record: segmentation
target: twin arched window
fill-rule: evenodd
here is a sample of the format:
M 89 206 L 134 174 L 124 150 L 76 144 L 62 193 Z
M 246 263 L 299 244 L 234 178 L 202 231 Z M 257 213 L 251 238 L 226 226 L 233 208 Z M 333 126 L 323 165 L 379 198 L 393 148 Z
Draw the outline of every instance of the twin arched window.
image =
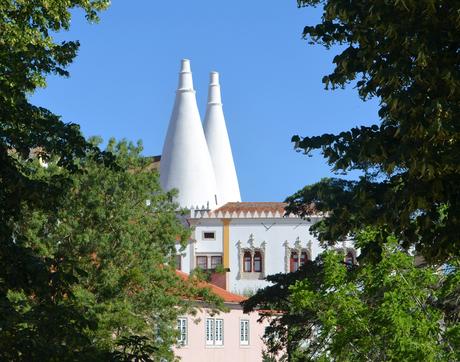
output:
M 246 272 L 262 272 L 263 259 L 260 251 L 255 251 L 253 255 L 252 255 L 250 251 L 245 251 L 243 255 L 243 271 Z

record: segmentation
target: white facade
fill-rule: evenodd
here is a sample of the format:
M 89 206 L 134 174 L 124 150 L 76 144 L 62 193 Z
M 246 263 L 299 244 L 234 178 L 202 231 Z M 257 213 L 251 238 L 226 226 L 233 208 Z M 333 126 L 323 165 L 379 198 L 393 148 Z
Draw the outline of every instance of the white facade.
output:
M 318 221 L 320 217 L 312 217 L 310 222 L 293 215 L 283 216 L 283 203 L 243 203 L 230 203 L 213 212 L 192 210 L 188 222 L 194 229 L 189 245 L 182 253 L 181 269 L 187 273 L 197 267 L 197 257 L 208 257 L 208 269 L 212 270 L 211 263 L 211 258 L 221 256 L 223 267 L 227 268 L 225 288 L 234 293 L 248 295 L 269 284 L 263 279 L 268 275 L 292 271 L 293 253 L 296 253 L 299 267 L 302 257 L 313 261 L 323 250 L 318 241 L 309 231 L 312 224 Z M 254 270 L 256 253 L 260 253 L 261 261 L 260 271 Z M 345 253 L 352 252 L 356 256 L 350 242 L 341 245 Z M 245 271 L 245 256 L 251 255 L 251 271 Z M 213 233 L 214 239 L 205 238 Z M 226 207 L 235 210 L 226 212 Z M 266 210 L 259 212 L 261 208 Z
M 179 82 L 174 105 L 162 153 L 160 167 L 160 182 L 163 189 L 167 191 L 177 189 L 179 194 L 176 200 L 181 207 L 202 207 L 214 208 L 218 207 L 217 198 L 217 190 L 214 172 L 197 105 L 189 59 L 183 59 L 179 78 Z
M 206 113 L 204 121 L 204 129 L 205 135 L 213 165 L 217 185 L 218 199 L 219 206 L 226 204 L 228 202 L 237 202 L 241 201 L 240 191 L 235 167 L 223 111 L 223 107 L 221 99 L 221 93 L 219 79 L 219 74 L 216 72 L 211 72 Z

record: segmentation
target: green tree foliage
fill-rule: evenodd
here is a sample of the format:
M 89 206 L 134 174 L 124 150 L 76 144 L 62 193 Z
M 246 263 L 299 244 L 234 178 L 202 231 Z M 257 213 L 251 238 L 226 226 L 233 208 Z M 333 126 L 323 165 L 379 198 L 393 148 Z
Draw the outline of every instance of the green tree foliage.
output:
M 45 77 L 50 74 L 67 75 L 66 67 L 71 63 L 78 49 L 78 42 L 74 41 L 58 43 L 53 40 L 53 33 L 69 28 L 71 16 L 69 10 L 81 8 L 91 22 L 97 20 L 97 12 L 108 6 L 108 1 L 74 0 L 49 1 L 45 0 L 6 0 L 0 2 L 0 325 L 1 341 L 6 343 L 13 342 L 23 350 L 35 348 L 33 336 L 40 334 L 42 330 L 15 330 L 30 318 L 38 318 L 54 326 L 56 332 L 75 329 L 80 331 L 90 325 L 86 318 L 77 318 L 71 323 L 64 316 L 72 315 L 77 316 L 79 311 L 69 306 L 57 306 L 55 301 L 68 293 L 68 286 L 75 276 L 72 270 L 65 273 L 51 273 L 51 267 L 58 261 L 50 257 L 45 257 L 29 246 L 26 236 L 16 227 L 24 204 L 30 209 L 52 210 L 59 204 L 70 184 L 64 175 L 55 175 L 49 178 L 34 178 L 28 163 L 32 151 L 43 158 L 58 154 L 58 166 L 76 171 L 75 159 L 83 156 L 92 148 L 81 135 L 77 125 L 64 123 L 49 110 L 31 104 L 26 97 L 37 88 L 45 86 Z M 35 300 L 39 306 L 32 317 L 28 309 L 17 310 L 23 297 Z M 69 340 L 63 337 L 61 343 L 55 346 L 56 350 L 64 349 L 67 342 L 77 343 L 83 337 L 78 333 L 68 333 Z M 1 353 L 4 360 L 18 360 L 17 356 L 4 348 L 3 344 Z
M 460 94 L 460 23 L 459 18 L 460 2 L 452 0 L 374 0 L 370 1 L 316 0 L 298 0 L 298 6 L 322 6 L 323 15 L 319 24 L 305 27 L 302 35 L 312 43 L 321 44 L 328 48 L 339 43 L 343 51 L 334 57 L 335 68 L 331 74 L 323 78 L 326 87 L 337 88 L 352 83 L 363 100 L 375 97 L 380 101 L 379 120 L 375 125 L 358 127 L 340 133 L 302 138 L 298 136 L 293 137 L 296 147 L 306 153 L 319 148 L 335 172 L 359 170 L 365 174 L 357 181 L 326 179 L 312 187 L 308 187 L 289 198 L 289 211 L 308 216 L 312 209 L 304 207 L 314 202 L 318 211 L 333 211 L 317 230 L 322 241 L 332 243 L 358 231 L 365 225 L 375 226 L 382 231 L 363 253 L 381 254 L 379 250 L 389 234 L 395 234 L 405 248 L 413 246 L 430 261 L 442 261 L 459 254 L 460 246 Z
M 53 37 L 57 32 L 69 30 L 72 15 L 82 11 L 90 22 L 98 21 L 98 13 L 109 5 L 110 0 L 3 0 L 0 6 L 0 360 L 17 361 L 117 360 L 146 359 L 145 352 L 170 358 L 175 314 L 188 308 L 182 298 L 213 299 L 208 289 L 197 288 L 198 281 L 192 279 L 190 283 L 179 280 L 167 263 L 177 237 L 182 240 L 185 234 L 175 217 L 169 194 L 164 194 L 159 190 L 157 174 L 139 172 L 144 166 L 136 148 L 123 143 L 110 146 L 108 153 L 100 152 L 96 145 L 85 140 L 76 124 L 65 123 L 49 110 L 31 104 L 27 98 L 38 87 L 45 87 L 47 75 L 68 76 L 67 67 L 77 55 L 79 41 L 56 42 Z M 49 161 L 49 169 L 38 167 L 38 158 Z
M 6 242 L 10 239 L 11 232 L 8 221 L 18 213 L 21 202 L 26 201 L 40 207 L 47 207 L 54 198 L 53 192 L 63 185 L 59 182 L 36 182 L 29 179 L 26 166 L 17 161 L 29 159 L 31 150 L 46 158 L 49 154 L 58 154 L 60 166 L 70 169 L 75 169 L 74 158 L 83 156 L 90 146 L 82 136 L 77 125 L 63 123 L 60 118 L 48 110 L 31 104 L 27 98 L 36 88 L 46 86 L 45 77 L 50 74 L 68 76 L 66 69 L 76 55 L 79 45 L 78 41 L 55 42 L 52 36 L 56 32 L 69 29 L 71 17 L 70 9 L 80 8 L 84 10 L 88 19 L 92 21 L 97 21 L 97 12 L 108 6 L 109 0 L 92 1 L 88 0 L 62 0 L 56 1 L 38 0 L 34 1 L 18 0 L 8 0 L 0 2 L 0 158 L 1 166 L 0 183 L 0 238 Z
M 268 347 L 271 353 L 283 350 L 288 354 L 284 357 L 291 361 L 453 361 L 459 359 L 460 319 L 457 299 L 455 309 L 445 308 L 458 294 L 460 272 L 457 262 L 442 272 L 433 267 L 420 268 L 414 265 L 414 259 L 398 246 L 396 239 L 392 238 L 383 246 L 380 261 L 375 264 L 369 263 L 359 266 L 350 267 L 343 263 L 343 256 L 334 251 L 326 252 L 313 262 L 309 262 L 296 273 L 278 274 L 267 278 L 275 284 L 262 290 L 244 303 L 244 310 L 249 311 L 259 308 L 271 311 L 265 315 L 271 321 L 266 333 Z M 363 238 L 376 235 L 368 232 Z
M 288 198 L 288 211 L 307 217 L 314 213 L 324 213 L 325 218 L 314 225 L 313 230 L 324 245 L 333 245 L 338 241 L 353 238 L 362 252 L 359 266 L 347 267 L 336 252 L 329 251 L 297 272 L 267 277 L 274 284 L 260 291 L 243 305 L 247 311 L 258 308 L 275 311 L 267 315 L 273 319 L 266 335 L 271 352 L 286 349 L 289 360 L 348 361 L 459 361 L 460 319 L 460 272 L 459 267 L 460 233 L 460 66 L 459 49 L 460 41 L 459 2 L 450 0 L 378 0 L 372 1 L 298 0 L 298 6 L 322 6 L 323 15 L 319 24 L 304 27 L 303 36 L 311 43 L 330 47 L 340 45 L 341 53 L 334 57 L 334 71 L 322 79 L 327 89 L 354 85 L 361 99 L 377 98 L 380 102 L 377 124 L 355 128 L 340 133 L 309 137 L 292 137 L 297 149 L 308 154 L 319 149 L 335 173 L 361 170 L 364 174 L 357 182 L 336 178 L 323 180 L 300 191 Z M 407 252 L 413 246 L 430 264 L 416 268 L 413 257 Z M 445 261 L 444 269 L 437 267 Z
M 63 174 L 72 180 L 72 186 L 61 205 L 52 212 L 29 208 L 26 203 L 21 210 L 21 219 L 16 225 L 17 234 L 16 243 L 28 248 L 44 260 L 50 260 L 50 283 L 63 284 L 62 291 L 53 295 L 51 301 L 43 300 L 40 295 L 31 295 L 22 289 L 9 289 L 7 296 L 12 312 L 5 316 L 4 326 L 0 332 L 0 353 L 12 360 L 64 360 L 72 358 L 79 360 L 105 360 L 126 355 L 128 361 L 140 350 L 139 356 L 172 359 L 171 347 L 176 341 L 176 320 L 178 315 L 193 311 L 189 301 L 197 298 L 207 300 L 221 306 L 209 289 L 200 288 L 197 280 L 185 281 L 175 274 L 176 241 L 184 245 L 189 235 L 176 215 L 177 205 L 172 202 L 173 194 L 161 192 L 158 174 L 151 170 L 149 161 L 139 156 L 141 149 L 125 142 L 117 143 L 110 141 L 106 152 L 113 155 L 118 167 L 106 167 L 96 160 L 91 153 L 78 161 L 78 168 L 82 171 L 72 174 L 51 161 L 47 168 L 41 167 L 38 161 L 30 165 L 37 179 L 51 175 Z

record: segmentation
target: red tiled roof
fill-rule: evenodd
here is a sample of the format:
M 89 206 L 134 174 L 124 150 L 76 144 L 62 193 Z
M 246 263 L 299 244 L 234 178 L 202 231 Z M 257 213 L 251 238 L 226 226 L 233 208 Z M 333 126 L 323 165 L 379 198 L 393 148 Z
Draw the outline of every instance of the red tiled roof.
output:
M 200 285 L 201 287 L 210 288 L 213 293 L 220 297 L 227 303 L 239 303 L 247 299 L 247 298 L 230 292 L 224 289 L 210 283 L 205 282 L 201 282 Z M 188 274 L 178 270 L 176 270 L 176 275 L 183 279 L 184 280 L 188 280 L 189 276 Z
M 274 213 L 279 212 L 282 216 L 285 212 L 285 208 L 287 204 L 283 202 L 230 202 L 213 211 L 213 213 L 217 213 L 220 211 L 223 213 L 227 212 L 231 213 L 236 212 L 249 212 L 251 213 L 256 212 L 260 213 L 263 212 L 267 213 L 270 212 Z

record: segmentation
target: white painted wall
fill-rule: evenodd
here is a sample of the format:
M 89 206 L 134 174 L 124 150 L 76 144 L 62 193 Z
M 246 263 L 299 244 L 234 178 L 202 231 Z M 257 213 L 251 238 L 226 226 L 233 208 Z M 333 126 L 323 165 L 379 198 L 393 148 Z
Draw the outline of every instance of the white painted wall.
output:
M 259 218 L 255 219 L 233 219 L 230 225 L 230 261 L 229 290 L 236 293 L 245 293 L 256 290 L 267 285 L 266 281 L 258 279 L 247 279 L 241 278 L 240 267 L 240 256 L 238 252 L 238 243 L 240 243 L 240 247 L 246 249 L 253 247 L 258 249 L 264 246 L 265 250 L 264 254 L 263 271 L 264 276 L 278 273 L 286 271 L 285 267 L 286 259 L 286 248 L 285 243 L 293 247 L 296 240 L 298 238 L 302 247 L 307 248 L 308 242 L 311 241 L 313 258 L 317 256 L 320 251 L 319 243 L 309 232 L 310 222 L 301 219 L 287 218 L 276 218 L 266 219 Z M 252 233 L 252 245 L 250 239 Z
M 286 267 L 289 268 L 289 256 L 286 248 L 293 248 L 300 247 L 311 251 L 311 259 L 315 259 L 324 249 L 319 245 L 319 241 L 309 232 L 310 227 L 316 220 L 309 221 L 298 218 L 240 218 L 232 219 L 230 225 L 230 256 L 230 271 L 228 275 L 228 290 L 238 294 L 247 294 L 269 284 L 261 279 L 247 279 L 241 274 L 242 268 L 238 246 L 245 249 L 265 247 L 263 266 L 263 273 L 261 277 L 286 271 Z M 191 219 L 191 225 L 194 229 L 192 240 L 183 255 L 182 270 L 188 274 L 195 266 L 195 255 L 223 255 L 223 224 L 221 219 L 217 218 Z M 214 231 L 216 236 L 215 240 L 203 240 L 203 231 Z M 346 245 L 351 246 L 350 241 Z

